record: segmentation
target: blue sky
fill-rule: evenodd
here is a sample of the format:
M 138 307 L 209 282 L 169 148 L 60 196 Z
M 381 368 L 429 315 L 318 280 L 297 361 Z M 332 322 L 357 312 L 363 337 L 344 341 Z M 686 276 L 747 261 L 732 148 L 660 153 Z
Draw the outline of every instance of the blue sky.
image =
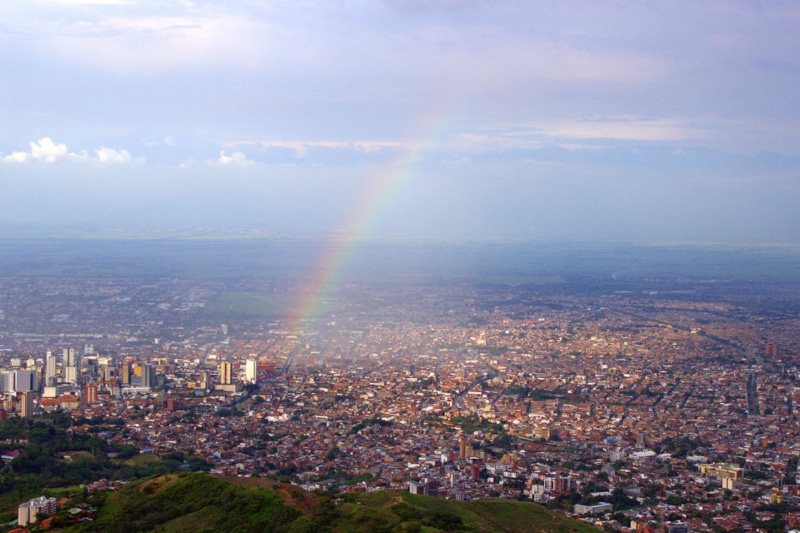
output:
M 625 2 L 432 0 L 303 1 L 4 0 L 0 6 L 0 226 L 10 228 L 57 226 L 89 229 L 252 228 L 280 234 L 346 231 L 364 236 L 387 234 L 434 238 L 580 240 L 800 242 L 800 5 L 790 1 Z M 382 194 L 370 195 L 388 176 L 394 176 Z M 353 224 L 353 212 L 371 213 Z

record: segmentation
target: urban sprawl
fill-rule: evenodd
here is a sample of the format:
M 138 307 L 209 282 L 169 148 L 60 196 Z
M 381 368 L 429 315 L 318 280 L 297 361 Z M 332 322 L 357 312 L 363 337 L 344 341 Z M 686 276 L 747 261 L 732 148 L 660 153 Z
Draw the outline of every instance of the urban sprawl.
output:
M 454 499 L 503 498 L 530 499 L 611 529 L 690 531 L 769 531 L 777 516 L 784 530 L 799 528 L 797 465 L 800 452 L 800 386 L 800 320 L 796 313 L 797 287 L 768 285 L 758 288 L 715 280 L 664 282 L 609 283 L 589 290 L 556 282 L 525 286 L 349 284 L 330 295 L 325 312 L 312 317 L 286 319 L 208 310 L 211 304 L 230 294 L 266 301 L 292 297 L 292 288 L 254 282 L 230 289 L 221 282 L 98 278 L 16 277 L 0 279 L 1 417 L 39 417 L 48 412 L 64 412 L 90 429 L 89 421 L 114 420 L 101 434 L 109 444 L 159 456 L 179 450 L 202 456 L 212 472 L 232 476 L 275 476 L 309 489 L 337 493 L 397 489 Z M 3 459 L 7 464 L 21 451 L 6 441 Z

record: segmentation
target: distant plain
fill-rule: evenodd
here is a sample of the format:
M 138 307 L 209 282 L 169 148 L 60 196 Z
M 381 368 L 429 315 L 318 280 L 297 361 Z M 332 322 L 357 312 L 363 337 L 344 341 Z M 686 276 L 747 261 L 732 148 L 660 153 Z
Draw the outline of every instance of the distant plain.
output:
M 560 243 L 517 242 L 472 243 L 365 241 L 328 241 L 321 239 L 276 239 L 263 237 L 248 239 L 204 238 L 42 238 L 0 238 L 0 275 L 8 276 L 121 277 L 204 279 L 268 279 L 298 282 L 320 275 L 320 269 L 335 269 L 336 281 L 379 281 L 389 283 L 460 281 L 509 284 L 554 283 L 572 277 L 603 279 L 691 278 L 713 280 L 791 282 L 800 281 L 800 245 L 745 244 L 617 243 L 583 242 Z M 336 258 L 332 266 L 325 257 L 333 254 Z

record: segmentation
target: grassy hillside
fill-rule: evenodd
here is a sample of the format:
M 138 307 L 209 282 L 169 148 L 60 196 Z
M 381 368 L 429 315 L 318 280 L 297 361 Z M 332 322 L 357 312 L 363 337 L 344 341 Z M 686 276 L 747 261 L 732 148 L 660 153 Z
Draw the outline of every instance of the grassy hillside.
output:
M 592 533 L 598 531 L 586 524 L 565 518 L 536 504 L 495 499 L 466 502 L 458 502 L 394 491 L 352 494 L 340 498 L 304 491 L 300 488 L 267 480 L 247 478 L 223 478 L 202 474 L 173 474 L 133 483 L 118 491 L 101 496 L 94 502 L 99 507 L 95 522 L 66 526 L 70 521 L 64 517 L 59 520 L 63 532 L 84 533 L 132 533 L 156 531 L 167 533 L 224 531 L 229 532 L 398 532 L 469 532 L 510 533 L 521 532 Z
M 404 531 L 417 531 L 512 532 L 590 533 L 598 531 L 587 524 L 569 519 L 549 511 L 545 507 L 531 503 L 496 499 L 462 502 L 416 495 L 404 492 L 385 491 L 348 496 L 334 510 L 332 524 L 334 531 L 362 532 L 387 531 L 395 532 Z
M 159 531 L 167 533 L 192 531 L 196 533 L 218 531 L 234 532 L 285 531 L 302 513 L 286 505 L 273 493 L 257 488 L 234 484 L 203 474 L 179 474 L 158 477 L 130 484 L 117 492 L 109 493 L 101 503 L 95 521 L 70 528 L 66 531 L 117 533 L 129 533 Z

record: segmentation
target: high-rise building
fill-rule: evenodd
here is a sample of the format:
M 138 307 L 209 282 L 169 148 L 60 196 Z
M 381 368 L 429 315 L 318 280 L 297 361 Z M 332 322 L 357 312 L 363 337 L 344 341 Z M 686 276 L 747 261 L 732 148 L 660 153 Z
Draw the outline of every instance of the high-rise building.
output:
M 167 396 L 165 400 L 165 409 L 168 411 L 174 411 L 177 409 L 179 404 L 177 398 L 174 396 Z
M 76 366 L 68 366 L 63 369 L 64 374 L 63 377 L 63 381 L 67 383 L 73 383 L 78 381 L 78 372 Z
M 232 382 L 232 364 L 229 362 L 221 362 L 219 365 L 219 380 L 220 384 L 225 385 L 230 385 Z
M 466 439 L 461 439 L 460 443 L 459 452 L 459 456 L 462 458 L 467 458 L 471 456 L 473 450 L 470 442 Z
M 156 370 L 154 365 L 148 364 L 144 364 L 142 367 L 142 386 L 144 387 L 151 388 L 156 386 Z
M 777 344 L 774 342 L 767 342 L 766 345 L 765 353 L 767 357 L 775 357 L 778 355 L 778 351 Z
M 27 391 L 22 393 L 21 400 L 20 413 L 23 418 L 29 418 L 33 416 L 33 391 Z
M 64 367 L 62 371 L 62 381 L 68 383 L 73 383 L 78 381 L 78 364 L 75 348 L 65 348 L 63 355 L 63 363 Z
M 87 384 L 84 388 L 83 392 L 84 396 L 84 400 L 85 404 L 91 404 L 97 402 L 98 390 L 97 386 L 93 384 Z
M 37 382 L 35 370 L 16 370 L 14 373 L 14 390 L 19 393 L 29 391 L 37 390 Z
M 51 387 L 55 387 L 58 383 L 57 378 L 57 356 L 52 353 L 51 351 L 47 351 L 45 366 L 45 386 Z
M 121 369 L 121 380 L 123 386 L 127 386 L 131 385 L 131 368 L 129 364 L 123 362 Z
M 15 392 L 15 382 L 16 372 L 12 370 L 13 371 L 6 371 L 0 372 L 0 393 L 8 393 Z
M 258 378 L 257 361 L 252 359 L 246 360 L 245 372 L 245 376 L 246 382 L 252 384 L 257 382 Z
M 109 361 L 100 365 L 99 380 L 106 383 L 116 382 L 116 368 Z

